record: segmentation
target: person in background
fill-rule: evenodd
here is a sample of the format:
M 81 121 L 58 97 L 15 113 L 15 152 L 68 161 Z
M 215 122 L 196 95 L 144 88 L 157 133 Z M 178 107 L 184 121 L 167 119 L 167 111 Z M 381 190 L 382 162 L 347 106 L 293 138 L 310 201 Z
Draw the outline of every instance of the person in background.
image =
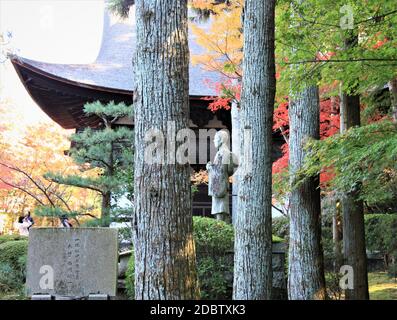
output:
M 21 236 L 29 236 L 29 228 L 31 227 L 32 223 L 23 216 L 19 216 L 18 220 L 15 225 L 15 227 L 18 231 Z
M 25 216 L 25 220 L 31 223 L 31 224 L 28 228 L 29 231 L 30 229 L 34 223 L 34 221 L 32 217 L 31 218 L 31 214 L 29 210 L 28 213 L 26 217 Z
M 70 228 L 74 227 L 73 226 L 69 221 L 67 216 L 65 215 L 63 215 L 59 218 L 61 219 L 61 223 L 60 227 Z

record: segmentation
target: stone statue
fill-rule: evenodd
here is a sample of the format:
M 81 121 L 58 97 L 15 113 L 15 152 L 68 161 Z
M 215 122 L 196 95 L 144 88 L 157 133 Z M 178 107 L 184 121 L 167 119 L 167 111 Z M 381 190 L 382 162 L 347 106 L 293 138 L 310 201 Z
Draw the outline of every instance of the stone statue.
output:
M 214 144 L 217 150 L 213 163 L 209 162 L 206 167 L 208 171 L 209 180 L 208 187 L 208 193 L 212 198 L 212 207 L 211 214 L 216 216 L 216 219 L 228 222 L 230 222 L 229 197 L 229 190 L 230 188 L 229 177 L 233 175 L 238 165 L 238 160 L 236 155 L 231 152 L 228 146 L 229 136 L 226 131 L 218 131 L 215 135 L 214 140 Z

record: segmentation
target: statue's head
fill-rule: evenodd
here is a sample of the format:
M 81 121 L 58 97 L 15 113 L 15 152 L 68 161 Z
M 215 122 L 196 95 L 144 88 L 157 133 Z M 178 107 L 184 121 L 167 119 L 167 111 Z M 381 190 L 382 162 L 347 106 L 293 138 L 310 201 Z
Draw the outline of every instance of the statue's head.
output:
M 216 133 L 214 139 L 214 144 L 216 148 L 220 148 L 223 145 L 228 145 L 229 137 L 228 133 L 225 131 L 221 130 Z

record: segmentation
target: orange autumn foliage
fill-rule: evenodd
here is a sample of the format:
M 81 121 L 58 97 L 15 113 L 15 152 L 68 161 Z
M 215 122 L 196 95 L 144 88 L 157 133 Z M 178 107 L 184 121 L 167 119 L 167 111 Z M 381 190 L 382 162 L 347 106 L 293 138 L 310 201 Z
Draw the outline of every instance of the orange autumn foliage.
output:
M 2 104 L 0 108 L 1 117 L 0 124 L 0 211 L 12 214 L 21 214 L 25 210 L 33 211 L 38 206 L 58 206 L 67 210 L 83 212 L 89 211 L 93 214 L 100 213 L 96 194 L 87 190 L 59 185 L 46 179 L 44 175 L 49 172 L 80 173 L 78 167 L 65 152 L 71 147 L 68 137 L 72 132 L 63 129 L 51 122 L 35 123 L 28 126 L 19 126 L 18 117 L 22 117 L 12 109 L 12 105 Z
M 192 0 L 191 4 L 194 8 L 211 11 L 212 15 L 210 21 L 202 24 L 202 27 L 192 23 L 189 26 L 195 36 L 195 42 L 204 49 L 204 53 L 199 55 L 192 55 L 192 63 L 199 64 L 208 70 L 217 71 L 230 78 L 240 78 L 241 74 L 240 67 L 243 56 L 242 49 L 241 17 L 243 5 L 243 0 L 237 0 L 216 4 L 212 1 L 200 0 Z

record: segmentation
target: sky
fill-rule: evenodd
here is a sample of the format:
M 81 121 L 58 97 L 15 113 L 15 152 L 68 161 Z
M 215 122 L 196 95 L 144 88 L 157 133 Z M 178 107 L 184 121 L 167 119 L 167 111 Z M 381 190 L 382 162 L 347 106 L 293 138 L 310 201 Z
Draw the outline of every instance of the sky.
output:
M 99 51 L 102 35 L 104 4 L 104 0 L 0 0 L 0 33 L 11 32 L 12 36 L 10 43 L 7 47 L 23 57 L 46 62 L 57 63 L 89 63 L 94 61 Z M 22 121 L 26 122 L 45 121 L 51 121 L 34 102 L 24 88 L 11 64 L 7 62 L 0 65 L 0 99 L 10 101 L 12 107 L 23 115 Z

